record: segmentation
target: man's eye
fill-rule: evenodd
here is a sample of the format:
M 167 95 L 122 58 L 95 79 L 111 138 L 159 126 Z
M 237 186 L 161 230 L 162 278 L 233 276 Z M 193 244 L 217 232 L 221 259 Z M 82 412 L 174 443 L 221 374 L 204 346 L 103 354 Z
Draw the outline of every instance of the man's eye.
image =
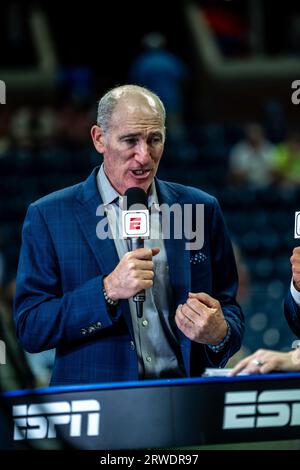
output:
M 150 141 L 152 143 L 150 144 L 154 144 L 161 143 L 162 142 L 162 138 L 159 136 L 156 136 L 152 137 Z
M 135 138 L 128 138 L 124 141 L 129 145 L 135 145 L 137 143 L 137 139 Z

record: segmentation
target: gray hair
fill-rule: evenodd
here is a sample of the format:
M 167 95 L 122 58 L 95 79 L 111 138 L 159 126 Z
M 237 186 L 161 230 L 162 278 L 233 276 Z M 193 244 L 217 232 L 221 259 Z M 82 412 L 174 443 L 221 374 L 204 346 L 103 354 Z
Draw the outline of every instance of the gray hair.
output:
M 166 113 L 164 105 L 159 97 L 153 92 L 147 88 L 136 85 L 124 85 L 115 87 L 110 90 L 100 99 L 98 104 L 97 121 L 97 125 L 102 128 L 104 134 L 108 132 L 110 125 L 111 118 L 115 108 L 119 100 L 124 94 L 129 93 L 140 93 L 145 94 L 152 97 L 157 103 L 164 123 L 166 118 Z

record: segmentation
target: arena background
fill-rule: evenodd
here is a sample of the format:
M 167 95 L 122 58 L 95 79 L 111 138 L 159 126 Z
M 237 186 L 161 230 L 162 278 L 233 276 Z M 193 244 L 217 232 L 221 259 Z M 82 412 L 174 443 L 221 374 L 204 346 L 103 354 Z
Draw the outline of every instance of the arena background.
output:
M 294 212 L 300 209 L 300 167 L 294 178 L 273 169 L 265 180 L 258 184 L 245 174 L 241 179 L 230 162 L 232 150 L 244 137 L 249 124 L 259 127 L 275 151 L 288 144 L 292 134 L 296 158 L 300 159 L 300 140 L 298 132 L 300 107 L 292 96 L 297 86 L 292 84 L 300 77 L 300 6 L 291 1 L 278 4 L 259 0 L 204 1 L 198 0 L 135 2 L 65 2 L 62 7 L 54 2 L 25 2 L 17 1 L 1 3 L 0 32 L 1 45 L 0 76 L 6 86 L 6 103 L 0 106 L 0 242 L 1 324 L 0 337 L 9 345 L 10 363 L 1 368 L 2 388 L 10 389 L 47 385 L 53 357 L 52 353 L 39 355 L 25 355 L 15 342 L 11 314 L 22 224 L 28 205 L 33 201 L 50 192 L 83 180 L 100 160 L 91 143 L 88 126 L 95 121 L 97 100 L 109 87 L 129 82 L 132 64 L 142 49 L 142 39 L 146 33 L 159 32 L 167 39 L 167 49 L 185 64 L 186 72 L 181 87 L 183 99 L 178 140 L 172 136 L 168 141 L 158 174 L 160 178 L 198 187 L 216 196 L 219 200 L 235 246 L 240 276 L 239 300 L 246 316 L 246 332 L 242 348 L 229 365 L 233 364 L 241 357 L 261 347 L 289 351 L 294 338 L 283 316 L 282 302 L 290 283 L 291 275 L 289 259 L 294 245 Z

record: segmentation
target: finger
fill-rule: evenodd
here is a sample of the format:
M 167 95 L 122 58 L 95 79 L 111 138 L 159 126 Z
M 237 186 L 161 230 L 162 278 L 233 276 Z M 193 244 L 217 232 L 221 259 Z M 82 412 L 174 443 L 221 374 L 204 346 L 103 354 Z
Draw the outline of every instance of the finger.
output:
M 293 249 L 293 252 L 292 257 L 300 257 L 300 246 L 296 247 Z
M 232 376 L 236 375 L 248 366 L 249 362 L 252 362 L 248 360 L 250 359 L 248 358 L 244 358 L 246 359 L 241 360 L 232 370 L 229 375 Z
M 290 360 L 292 364 L 292 368 L 294 366 L 296 370 L 300 370 L 300 351 L 298 347 L 292 351 L 291 352 L 290 356 Z
M 219 304 L 219 302 L 208 294 L 204 292 L 195 293 L 191 293 L 190 291 L 189 296 L 191 298 L 195 298 L 199 300 L 199 301 L 203 303 L 207 306 L 213 308 L 217 308 Z
M 293 281 L 296 288 L 299 283 L 300 277 L 300 273 L 295 273 L 293 270 Z
M 145 260 L 152 260 L 152 256 L 154 256 L 159 253 L 159 248 L 152 248 L 154 249 L 148 248 L 139 248 L 131 252 L 130 253 L 130 257 L 132 257 L 136 259 Z
M 299 262 L 300 258 L 300 251 L 295 251 L 294 249 L 292 256 L 290 258 L 291 261 Z
M 180 305 L 177 309 L 175 317 L 175 322 L 178 328 L 184 333 L 186 332 L 186 329 L 183 316 L 180 310 Z
M 149 289 L 153 287 L 153 280 L 140 280 L 139 284 L 140 286 L 138 291 L 145 289 Z
M 136 276 L 138 279 L 145 280 L 153 280 L 154 278 L 154 272 L 151 270 L 139 270 L 137 271 L 136 272 Z
M 244 368 L 243 373 L 251 375 L 257 375 L 261 374 L 261 367 L 255 366 L 251 364 L 251 365 L 247 366 L 249 367 Z
M 194 323 L 184 311 L 184 305 L 179 305 L 176 312 L 176 315 L 180 322 L 180 324 L 184 325 L 185 327 L 189 325 L 191 326 Z
M 199 320 L 199 315 L 192 309 L 186 304 L 184 304 L 183 306 L 182 304 L 181 310 L 182 314 L 191 322 L 194 324 Z
M 193 324 L 188 318 L 184 316 L 181 310 L 181 306 L 180 305 L 177 309 L 175 317 L 175 321 L 177 326 L 184 335 L 190 339 L 193 340 Z
M 256 355 L 258 351 L 254 351 L 256 352 L 252 354 L 246 357 L 245 357 L 237 363 L 232 372 L 237 370 L 239 371 L 245 368 L 254 361 L 257 357 Z
M 300 261 L 299 264 L 294 264 L 292 265 L 292 269 L 294 274 L 300 274 Z
M 260 367 L 260 373 L 265 374 L 273 371 L 276 370 L 275 364 L 271 361 L 267 362 L 266 362 L 261 366 Z
M 153 271 L 154 269 L 154 265 L 153 261 L 147 260 L 141 260 L 137 259 L 139 260 L 132 260 L 132 262 L 130 265 L 131 268 L 137 270 L 146 270 Z
M 213 309 L 209 307 L 195 298 L 188 298 L 187 300 L 187 304 L 198 316 L 204 315 L 208 316 L 209 315 L 214 311 L 216 310 L 215 308 Z

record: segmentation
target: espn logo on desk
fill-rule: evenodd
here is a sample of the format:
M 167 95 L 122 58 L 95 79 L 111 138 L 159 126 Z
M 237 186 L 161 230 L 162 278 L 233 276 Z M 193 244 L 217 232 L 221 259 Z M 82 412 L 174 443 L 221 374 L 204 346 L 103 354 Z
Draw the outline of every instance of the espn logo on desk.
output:
M 300 426 L 300 389 L 280 389 L 282 390 L 262 391 L 227 392 L 225 395 L 224 405 L 223 429 L 229 430 L 234 429 L 269 428 L 274 428 L 290 426 Z
M 131 210 L 125 211 L 122 215 L 122 234 L 123 238 L 132 237 L 138 237 L 145 238 L 149 237 L 150 233 L 149 222 L 149 211 L 145 210 Z
M 57 437 L 57 426 L 65 436 L 76 437 L 80 437 L 84 435 L 91 436 L 98 436 L 100 431 L 100 403 L 93 398 L 88 400 L 83 400 L 61 401 L 45 403 L 27 404 L 16 405 L 12 407 L 12 411 L 14 423 L 14 433 L 13 437 L 14 441 L 37 439 L 52 439 Z

